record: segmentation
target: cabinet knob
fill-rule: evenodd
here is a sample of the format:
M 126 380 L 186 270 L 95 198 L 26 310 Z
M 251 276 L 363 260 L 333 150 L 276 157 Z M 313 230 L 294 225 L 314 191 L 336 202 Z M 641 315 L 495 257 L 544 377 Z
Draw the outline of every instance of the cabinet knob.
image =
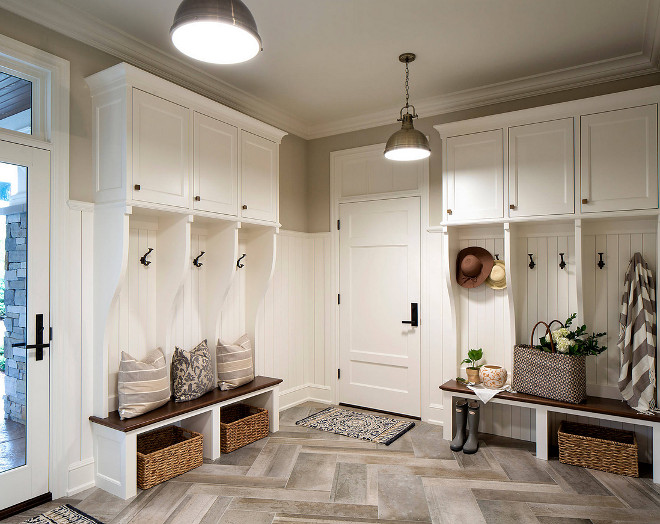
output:
M 586 204 L 588 203 L 588 199 L 587 198 L 583 198 L 581 201 L 582 204 Z
M 242 209 L 245 210 L 249 209 L 248 208 L 248 207 L 245 203 L 243 206 L 242 204 Z
M 199 202 L 201 200 L 200 196 L 195 196 L 194 199 L 195 201 Z
M 452 211 L 451 209 L 447 209 L 447 213 L 448 215 L 452 215 Z
M 509 207 L 511 210 L 515 210 L 516 209 L 516 205 L 512 204 L 511 203 Z
M 139 191 L 141 187 L 140 184 L 135 184 L 134 186 L 134 190 Z

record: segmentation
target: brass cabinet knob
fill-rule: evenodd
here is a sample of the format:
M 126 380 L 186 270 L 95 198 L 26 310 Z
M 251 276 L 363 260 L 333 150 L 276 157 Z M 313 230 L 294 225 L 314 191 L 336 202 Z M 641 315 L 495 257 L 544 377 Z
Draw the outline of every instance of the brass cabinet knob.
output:
M 509 207 L 511 210 L 515 210 L 516 209 L 516 205 L 512 204 L 511 203 Z
M 135 184 L 134 186 L 134 190 L 139 191 L 141 187 L 140 184 Z
M 199 202 L 201 200 L 200 196 L 195 196 L 194 199 L 195 201 Z
M 248 208 L 248 207 L 245 203 L 243 206 L 242 204 L 242 209 L 245 210 L 249 209 Z
M 451 209 L 447 209 L 447 215 L 452 215 L 452 211 Z
M 583 198 L 581 201 L 582 204 L 586 204 L 588 203 L 588 199 L 587 198 Z

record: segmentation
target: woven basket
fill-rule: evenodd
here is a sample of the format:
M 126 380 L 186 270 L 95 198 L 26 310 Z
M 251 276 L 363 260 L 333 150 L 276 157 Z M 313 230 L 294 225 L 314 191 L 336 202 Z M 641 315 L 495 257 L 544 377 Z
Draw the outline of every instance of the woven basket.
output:
M 244 446 L 263 438 L 267 437 L 269 433 L 269 416 L 267 410 L 243 404 L 234 404 L 221 409 L 220 437 L 221 447 L 221 453 L 229 453 Z
M 158 484 L 202 465 L 203 461 L 203 435 L 175 426 L 168 426 L 137 436 L 137 486 L 141 489 L 148 489 Z
M 558 431 L 559 459 L 562 463 L 634 477 L 638 477 L 638 447 L 636 437 L 634 432 L 604 427 L 562 421 Z
M 542 323 L 546 328 L 546 334 L 550 333 L 549 325 L 539 321 L 532 331 L 530 345 L 521 344 L 514 346 L 512 388 L 518 392 L 571 403 L 580 403 L 586 400 L 586 356 L 562 354 L 555 352 L 554 343 L 550 341 L 552 353 L 533 348 L 533 343 L 535 328 Z

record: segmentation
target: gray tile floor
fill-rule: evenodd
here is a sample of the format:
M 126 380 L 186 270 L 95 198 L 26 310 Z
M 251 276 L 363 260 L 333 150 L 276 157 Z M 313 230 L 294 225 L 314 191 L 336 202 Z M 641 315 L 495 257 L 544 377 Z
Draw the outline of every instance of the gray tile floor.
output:
M 536 461 L 531 443 L 484 435 L 480 450 L 475 456 L 451 452 L 446 441 L 442 440 L 441 427 L 420 423 L 389 447 L 296 426 L 295 421 L 325 407 L 314 403 L 307 403 L 282 412 L 280 431 L 263 440 L 224 456 L 193 471 L 139 494 L 133 500 L 123 501 L 95 488 L 67 499 L 58 500 L 5 521 L 13 524 L 62 503 L 70 503 L 106 523 L 179 524 L 361 523 L 366 524 L 383 522 L 481 523 L 601 524 L 619 522 L 660 523 L 660 487 L 652 484 L 649 478 L 634 479 L 563 465 L 556 460 Z

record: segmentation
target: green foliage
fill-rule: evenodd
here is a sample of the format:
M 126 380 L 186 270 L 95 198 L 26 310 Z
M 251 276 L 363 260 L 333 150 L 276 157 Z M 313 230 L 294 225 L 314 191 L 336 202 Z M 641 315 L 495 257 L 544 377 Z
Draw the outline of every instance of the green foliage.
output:
M 6 361 L 4 354 L 4 347 L 0 347 L 0 372 L 5 373 Z
M 577 317 L 574 312 L 565 322 L 565 328 L 556 330 L 552 332 L 552 337 L 557 351 L 569 355 L 578 355 L 582 356 L 597 355 L 608 349 L 606 346 L 599 346 L 598 339 L 606 335 L 606 332 L 588 334 L 586 325 L 571 329 L 573 320 Z M 552 352 L 552 347 L 546 335 L 540 339 L 540 345 L 536 348 L 547 352 Z
M 464 359 L 461 363 L 471 364 L 467 368 L 474 369 L 479 369 L 482 365 L 477 363 L 483 358 L 483 352 L 482 347 L 478 349 L 472 349 L 468 351 L 468 358 Z

